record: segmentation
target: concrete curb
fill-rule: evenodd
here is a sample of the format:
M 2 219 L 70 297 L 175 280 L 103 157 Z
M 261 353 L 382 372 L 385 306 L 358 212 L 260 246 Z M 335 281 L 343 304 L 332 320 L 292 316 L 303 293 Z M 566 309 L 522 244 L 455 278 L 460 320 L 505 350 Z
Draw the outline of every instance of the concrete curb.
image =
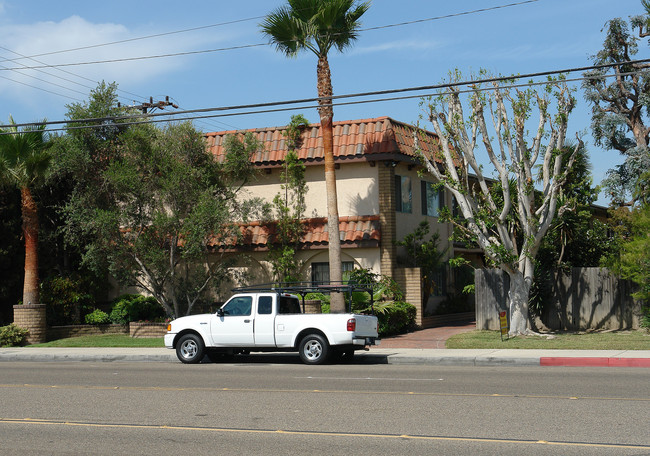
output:
M 383 349 L 373 348 L 366 352 L 360 352 L 355 359 L 355 363 L 364 364 L 408 364 L 452 366 L 555 366 L 578 367 L 641 367 L 650 368 L 650 350 L 609 350 L 605 351 L 555 350 L 465 350 L 443 349 Z M 174 351 L 164 348 L 53 348 L 22 347 L 18 348 L 0 348 L 0 362 L 148 362 L 179 363 Z M 266 360 L 279 363 L 290 362 L 297 362 L 297 355 L 292 353 L 251 354 L 251 362 Z

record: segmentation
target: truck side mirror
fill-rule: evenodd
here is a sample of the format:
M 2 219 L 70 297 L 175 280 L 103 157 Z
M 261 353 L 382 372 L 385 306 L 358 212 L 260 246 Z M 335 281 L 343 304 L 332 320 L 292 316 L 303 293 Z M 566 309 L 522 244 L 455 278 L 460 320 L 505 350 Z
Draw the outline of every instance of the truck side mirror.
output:
M 217 314 L 218 317 L 222 317 L 224 316 L 224 312 L 222 308 L 221 308 L 219 309 L 218 309 L 216 314 Z

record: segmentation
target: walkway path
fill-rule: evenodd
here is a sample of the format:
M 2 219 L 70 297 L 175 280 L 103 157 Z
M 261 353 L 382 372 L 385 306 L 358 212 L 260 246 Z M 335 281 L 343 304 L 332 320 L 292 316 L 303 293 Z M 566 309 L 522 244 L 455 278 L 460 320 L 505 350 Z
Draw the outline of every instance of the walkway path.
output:
M 445 326 L 430 328 L 415 331 L 405 334 L 391 337 L 383 338 L 378 348 L 395 348 L 436 349 L 444 349 L 446 340 L 453 335 L 472 331 L 476 329 L 476 325 L 474 321 L 469 322 L 460 322 L 451 324 Z

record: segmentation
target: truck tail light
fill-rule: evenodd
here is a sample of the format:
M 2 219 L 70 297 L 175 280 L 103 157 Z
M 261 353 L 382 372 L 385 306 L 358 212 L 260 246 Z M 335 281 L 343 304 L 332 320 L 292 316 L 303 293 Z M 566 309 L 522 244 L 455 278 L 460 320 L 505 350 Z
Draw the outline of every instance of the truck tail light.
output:
M 347 331 L 351 331 L 349 332 L 355 331 L 356 327 L 356 320 L 353 318 L 352 318 L 347 321 Z

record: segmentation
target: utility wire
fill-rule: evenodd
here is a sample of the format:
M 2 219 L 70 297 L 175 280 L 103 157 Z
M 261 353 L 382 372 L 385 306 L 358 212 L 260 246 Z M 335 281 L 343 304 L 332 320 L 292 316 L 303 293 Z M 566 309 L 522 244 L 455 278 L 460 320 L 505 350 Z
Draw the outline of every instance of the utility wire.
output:
M 432 85 L 394 89 L 338 95 L 326 98 L 329 100 L 333 100 L 412 92 L 418 92 L 442 89 L 450 87 L 459 87 L 467 85 L 506 81 L 579 72 L 609 68 L 624 65 L 650 63 L 650 59 L 639 59 L 630 61 L 570 68 L 566 69 L 544 71 L 517 75 L 503 76 L 481 79 L 475 79 L 467 81 L 448 82 Z M 315 97 L 311 98 L 278 101 L 221 107 L 202 108 L 182 111 L 154 113 L 145 114 L 145 117 L 150 118 L 200 113 L 250 109 L 318 102 L 321 98 Z M 45 125 L 68 124 L 94 122 L 100 122 L 110 120 L 127 120 L 133 118 L 141 119 L 143 115 L 135 115 L 82 119 L 75 119 L 55 121 L 48 121 Z M 33 123 L 14 124 L 17 127 L 38 125 Z M 0 125 L 0 128 L 5 128 L 10 125 Z M 421 97 L 421 94 L 414 97 Z
M 232 24 L 260 19 L 265 16 L 257 16 L 259 17 L 248 18 L 213 24 L 174 31 L 167 32 L 139 37 L 121 40 L 105 43 L 74 48 L 49 52 L 45 53 L 36 54 L 29 56 L 21 56 L 24 58 L 29 58 L 46 56 L 70 52 L 89 49 L 136 41 L 183 33 Z M 15 59 L 8 59 L 0 60 L 0 63 L 6 61 L 16 61 L 21 59 L 17 58 Z
M 304 99 L 223 107 L 206 108 L 167 113 L 159 113 L 82 119 L 78 119 L 6 125 L 0 125 L 0 129 L 11 127 L 31 127 L 39 125 L 57 125 L 64 124 L 68 126 L 55 129 L 50 129 L 46 131 L 58 131 L 102 127 L 102 122 L 113 121 L 126 121 L 119 124 L 125 126 L 153 122 L 172 122 L 182 120 L 193 120 L 244 115 L 257 114 L 315 108 L 320 105 L 294 106 L 281 108 L 273 108 L 279 106 L 296 105 L 318 102 L 321 98 L 308 98 Z M 438 90 L 447 88 L 467 86 L 475 86 L 479 84 L 517 80 L 527 78 L 601 69 L 616 66 L 650 62 L 650 58 L 638 60 L 560 70 L 547 71 L 518 75 L 462 81 L 425 86 L 350 94 L 328 97 L 331 106 L 341 106 L 368 103 L 403 100 L 438 95 L 442 93 L 423 94 L 367 100 L 334 103 L 335 99 L 353 98 L 402 93 L 410 91 Z M 161 117 L 215 112 L 234 111 L 245 109 L 249 111 L 186 117 L 181 119 L 166 119 Z M 593 75 L 563 80 L 567 82 L 613 77 L 617 75 Z M 510 85 L 507 87 L 523 87 L 549 84 L 547 80 L 536 82 L 532 81 L 515 85 Z M 89 125 L 73 126 L 79 123 L 99 123 L 99 125 Z M 495 87 L 484 87 L 477 90 L 495 90 Z M 638 70 L 621 74 L 624 75 L 633 74 L 644 70 Z M 469 92 L 477 89 L 472 88 L 460 92 Z M 11 132 L 1 132 L 0 134 L 14 134 Z M 274 109 L 257 109 L 259 108 L 272 108 Z
M 125 62 L 194 55 L 260 47 L 271 45 L 268 43 L 258 43 L 254 44 L 242 45 L 210 49 L 145 56 L 70 63 L 54 64 L 38 66 L 31 66 L 25 68 L 33 69 L 52 68 Z M 538 0 L 526 0 L 518 2 L 502 5 L 446 15 L 409 21 L 393 24 L 359 29 L 359 31 L 370 31 L 415 24 L 425 22 L 445 19 L 495 10 L 537 2 Z M 193 28 L 174 32 L 170 32 L 138 38 L 123 40 L 114 42 L 59 51 L 48 53 L 37 54 L 29 57 L 37 57 L 78 50 L 115 44 L 154 37 L 218 26 L 222 25 L 259 19 L 266 16 L 259 16 L 261 17 L 250 18 L 218 24 Z M 0 68 L 0 71 L 5 70 L 12 70 L 16 68 Z M 12 61 L 21 59 L 10 59 Z M 8 60 L 0 60 L 2 62 Z
M 79 66 L 112 63 L 116 63 L 134 61 L 147 60 L 170 57 L 186 56 L 235 50 L 266 46 L 270 44 L 264 43 L 259 43 L 257 44 L 243 45 L 195 51 L 188 51 L 173 53 L 125 58 L 91 61 L 71 63 L 55 64 L 49 64 L 25 67 L 26 68 L 0 68 L 0 71 L 23 69 L 32 69 L 53 68 Z
M 0 75 L 0 78 L 19 84 L 35 89 L 39 90 L 55 95 L 59 96 L 76 101 L 81 102 L 82 100 L 70 97 L 70 96 L 59 93 L 46 89 L 25 83 L 25 82 L 20 81 L 3 76 Z M 71 89 L 66 89 L 69 90 Z
M 438 20 L 445 19 L 486 12 L 521 5 L 536 2 L 540 0 L 527 0 L 519 2 L 478 9 L 474 10 L 434 17 L 403 22 L 399 23 L 359 29 L 361 31 L 371 31 L 402 26 Z
M 85 95 L 85 93 L 42 79 L 22 73 L 22 71 L 32 69 L 56 78 L 90 89 L 93 88 L 81 83 L 44 71 L 43 68 L 52 68 L 61 72 L 98 84 L 94 80 L 63 69 L 61 67 L 120 62 L 178 56 L 197 54 L 264 46 L 269 44 L 259 44 L 216 49 L 150 56 L 67 64 L 48 64 L 34 58 L 37 57 L 106 46 L 153 38 L 194 31 L 260 19 L 266 16 L 258 16 L 249 18 L 241 19 L 157 34 L 76 48 L 26 56 L 2 46 L 0 48 L 19 56 L 19 58 L 9 59 L 1 59 L 0 62 L 17 62 L 21 67 L 13 68 L 0 65 L 0 71 L 15 71 L 28 77 L 68 90 Z M 408 25 L 490 11 L 540 1 L 538 0 L 526 0 L 520 2 L 440 16 L 362 29 L 360 31 L 367 31 Z M 34 86 L 6 77 L 1 77 L 4 79 L 66 98 L 70 98 L 76 101 L 80 100 L 40 87 Z M 118 88 L 118 91 L 140 99 L 145 99 L 145 97 Z M 28 66 L 17 61 L 27 59 L 42 65 Z M 125 95 L 120 98 L 126 99 Z
M 91 90 L 95 88 L 76 81 L 52 74 L 43 70 L 37 69 L 41 73 L 70 82 L 70 83 L 78 85 Z M 84 80 L 98 84 L 98 81 L 86 77 L 60 68 L 54 68 L 58 71 L 78 78 Z M 45 63 L 32 57 L 26 56 L 20 53 L 2 46 L 0 46 L 0 49 L 7 51 L 29 60 L 45 65 Z M 119 91 L 137 98 L 145 99 L 145 97 L 120 89 L 117 90 Z M 21 63 L 17 63 L 23 66 L 20 70 L 28 69 L 27 65 Z M 0 63 L 9 60 L 7 59 L 3 60 L 0 60 Z M 8 68 L 3 65 L 0 66 L 3 68 Z M 19 58 L 14 60 L 20 60 Z

